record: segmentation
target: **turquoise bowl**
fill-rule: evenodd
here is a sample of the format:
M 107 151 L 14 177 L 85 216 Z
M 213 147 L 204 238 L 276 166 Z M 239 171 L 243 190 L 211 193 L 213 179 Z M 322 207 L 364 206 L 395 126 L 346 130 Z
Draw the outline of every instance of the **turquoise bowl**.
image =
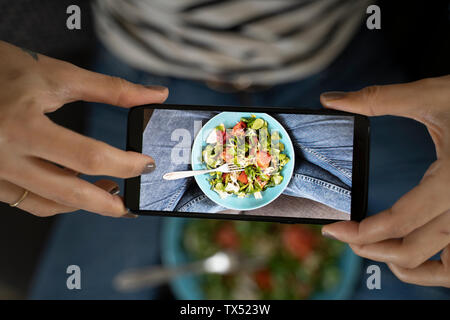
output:
M 233 128 L 236 123 L 239 122 L 241 117 L 250 117 L 254 115 L 267 121 L 269 132 L 276 130 L 280 133 L 281 137 L 280 141 L 285 145 L 284 153 L 291 159 L 283 168 L 281 172 L 283 180 L 279 185 L 269 188 L 262 192 L 262 199 L 257 199 L 252 196 L 248 196 L 244 198 L 239 198 L 233 195 L 223 199 L 212 189 L 209 182 L 210 176 L 207 174 L 195 176 L 195 179 L 200 188 L 207 197 L 219 205 L 229 209 L 238 210 L 253 210 L 265 206 L 280 196 L 288 184 L 293 174 L 295 158 L 294 148 L 291 140 L 287 132 L 284 128 L 276 119 L 265 113 L 231 112 L 222 112 L 210 119 L 201 129 L 194 140 L 191 157 L 191 161 L 193 170 L 201 170 L 206 168 L 202 160 L 202 151 L 206 145 L 206 139 L 211 131 L 219 125 L 223 123 L 226 128 Z
M 348 246 L 341 255 L 339 262 L 339 268 L 341 276 L 339 281 L 335 287 L 329 289 L 328 291 L 318 292 L 310 298 L 316 300 L 333 300 L 350 299 L 354 291 L 356 283 L 359 281 L 362 264 L 362 259 L 354 254 Z M 185 218 L 164 218 L 162 233 L 162 261 L 165 266 L 178 266 L 189 262 L 189 258 L 187 253 L 183 247 L 183 238 L 184 226 L 190 220 Z M 170 284 L 173 293 L 176 298 L 182 300 L 201 300 L 205 298 L 199 280 L 201 276 L 186 275 L 173 279 Z

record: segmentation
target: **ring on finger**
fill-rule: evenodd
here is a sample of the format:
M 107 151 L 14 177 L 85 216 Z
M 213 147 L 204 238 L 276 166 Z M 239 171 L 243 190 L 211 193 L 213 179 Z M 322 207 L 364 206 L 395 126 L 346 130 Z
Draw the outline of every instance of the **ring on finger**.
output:
M 21 202 L 23 202 L 26 197 L 28 196 L 29 192 L 28 190 L 24 190 L 23 194 L 22 195 L 19 199 L 19 200 L 15 202 L 10 204 L 10 207 L 17 207 L 19 206 Z

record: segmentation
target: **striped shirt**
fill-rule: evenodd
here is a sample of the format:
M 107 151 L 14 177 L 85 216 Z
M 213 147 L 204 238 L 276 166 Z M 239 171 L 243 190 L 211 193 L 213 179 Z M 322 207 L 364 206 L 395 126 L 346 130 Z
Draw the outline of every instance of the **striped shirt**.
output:
M 368 4 L 368 0 L 97 0 L 94 4 L 94 14 L 97 33 L 106 47 L 129 64 L 137 68 L 159 75 L 202 80 L 210 80 L 243 85 L 271 85 L 300 79 L 321 71 L 329 65 L 346 46 L 360 26 Z

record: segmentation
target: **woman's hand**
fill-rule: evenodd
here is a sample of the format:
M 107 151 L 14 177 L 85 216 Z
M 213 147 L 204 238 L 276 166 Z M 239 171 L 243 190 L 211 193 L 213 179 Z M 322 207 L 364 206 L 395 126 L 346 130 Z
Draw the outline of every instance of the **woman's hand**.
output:
M 39 216 L 47 216 L 81 209 L 105 215 L 117 217 L 126 215 L 127 211 L 118 192 L 118 187 L 113 181 L 101 180 L 94 184 L 89 183 L 77 177 L 78 173 L 93 175 L 104 175 L 125 178 L 137 176 L 154 168 L 153 158 L 134 152 L 126 152 L 112 147 L 102 142 L 85 137 L 55 124 L 45 114 L 54 111 L 67 103 L 79 100 L 104 103 L 128 108 L 135 105 L 164 102 L 168 94 L 168 89 L 160 87 L 146 87 L 128 82 L 122 79 L 99 74 L 82 69 L 68 63 L 33 53 L 0 41 L 0 201 L 12 204 L 17 202 L 27 189 L 30 194 L 20 203 L 19 208 Z
M 450 83 L 450 75 L 438 78 L 431 78 L 405 84 L 367 87 L 357 92 L 344 93 L 334 92 L 326 93 L 321 96 L 321 102 L 326 107 L 370 116 L 391 115 L 408 117 L 421 122 L 426 125 L 436 147 L 437 159 L 426 172 L 419 184 L 396 202 L 391 208 L 365 219 L 359 223 L 349 221 L 336 223 L 322 227 L 323 234 L 348 243 L 356 254 L 369 259 L 387 263 L 392 272 L 402 281 L 422 285 L 450 287 Z M 442 250 L 441 261 L 432 261 L 428 259 Z

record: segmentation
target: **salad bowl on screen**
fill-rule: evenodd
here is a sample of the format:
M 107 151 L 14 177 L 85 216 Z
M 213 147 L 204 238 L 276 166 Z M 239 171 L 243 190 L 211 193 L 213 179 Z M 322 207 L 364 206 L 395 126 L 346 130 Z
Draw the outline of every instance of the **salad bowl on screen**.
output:
M 286 130 L 276 119 L 265 113 L 229 112 L 222 112 L 210 119 L 201 129 L 194 140 L 191 159 L 193 170 L 212 169 L 218 168 L 225 163 L 237 166 L 240 170 L 227 173 L 217 171 L 194 177 L 197 183 L 206 196 L 216 203 L 226 208 L 236 210 L 253 210 L 265 206 L 281 195 L 292 177 L 294 166 L 295 154 L 292 142 Z

